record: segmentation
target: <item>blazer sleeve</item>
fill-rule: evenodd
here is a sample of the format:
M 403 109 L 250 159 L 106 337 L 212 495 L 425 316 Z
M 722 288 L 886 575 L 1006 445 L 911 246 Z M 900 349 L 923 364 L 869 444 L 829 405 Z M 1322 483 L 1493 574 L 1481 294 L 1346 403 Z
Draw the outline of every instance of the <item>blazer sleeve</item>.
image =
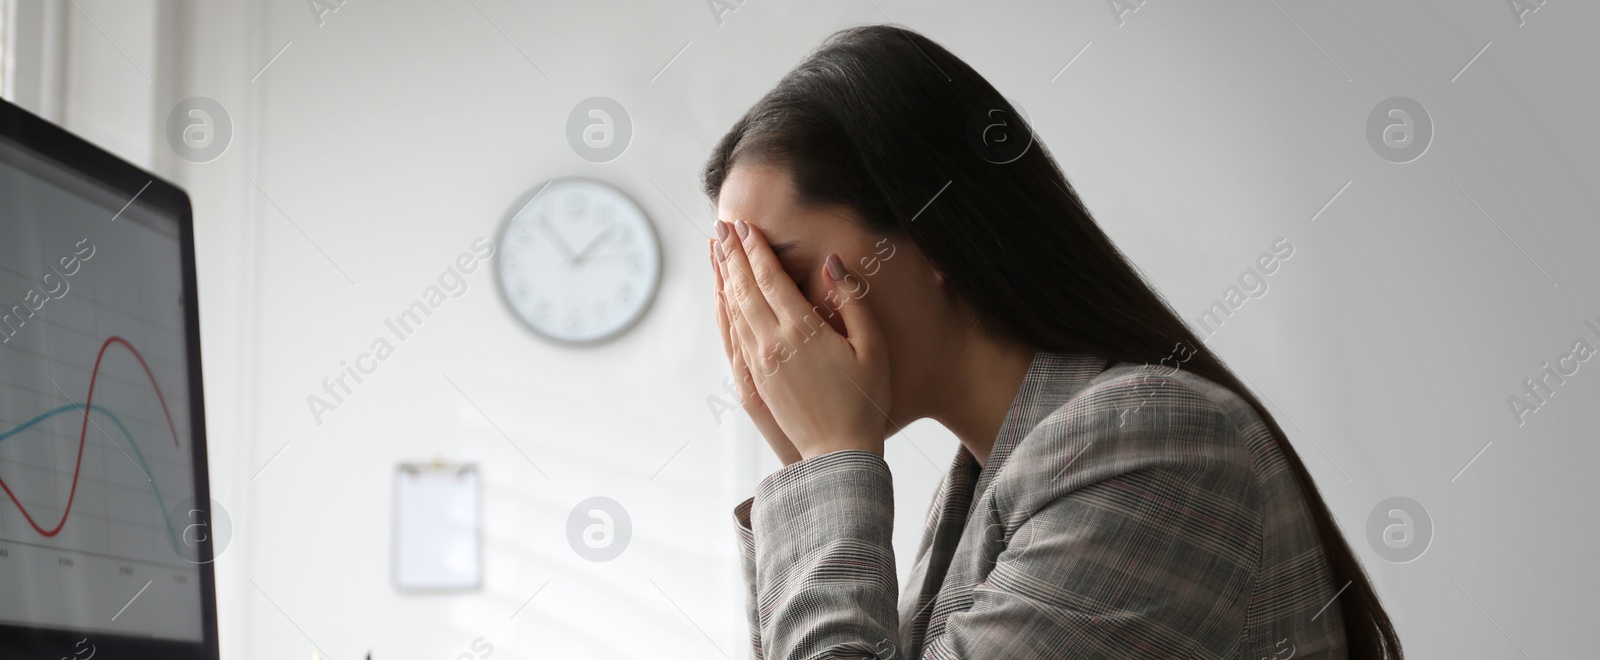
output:
M 754 497 L 735 509 L 748 596 L 747 606 L 751 628 L 753 659 L 889 658 L 897 629 L 897 578 L 892 544 L 893 490 L 888 466 L 881 457 L 867 451 L 847 450 L 828 453 L 792 463 L 762 480 Z
M 1236 650 L 1260 549 L 1259 499 L 1250 456 L 1221 408 L 1188 386 L 1173 382 L 1152 391 L 1150 382 L 1130 379 L 1096 384 L 1052 413 L 1027 435 L 996 480 L 992 511 L 1006 531 L 1004 546 L 985 575 L 967 590 L 941 596 L 919 655 L 921 660 L 1224 657 Z M 762 483 L 752 505 L 758 638 L 764 658 L 787 660 L 856 659 L 907 660 L 895 652 L 897 588 L 891 544 L 892 488 L 883 459 L 867 452 L 836 452 L 795 463 Z
M 764 660 L 760 639 L 760 622 L 757 613 L 755 547 L 753 531 L 750 526 L 749 518 L 754 498 L 750 497 L 734 508 L 734 514 L 742 578 L 745 589 L 745 604 L 749 634 L 750 652 L 749 657 L 753 660 Z

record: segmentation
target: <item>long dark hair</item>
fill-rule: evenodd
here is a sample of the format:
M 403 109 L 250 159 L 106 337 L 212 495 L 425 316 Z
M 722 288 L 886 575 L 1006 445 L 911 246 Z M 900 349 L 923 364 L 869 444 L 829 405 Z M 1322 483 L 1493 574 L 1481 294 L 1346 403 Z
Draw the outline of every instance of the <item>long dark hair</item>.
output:
M 1149 285 L 1092 218 L 1043 144 L 1033 143 L 1031 129 L 990 83 L 963 61 L 928 38 L 899 26 L 850 27 L 829 37 L 734 124 L 716 146 L 702 174 L 705 193 L 715 201 L 731 167 L 745 158 L 781 164 L 789 170 L 801 204 L 840 205 L 856 210 L 869 231 L 909 237 L 975 311 L 984 332 L 1035 350 L 1090 353 L 1118 362 L 1156 364 L 1171 357 L 1175 343 L 1195 348 L 1182 367 L 1229 389 L 1249 403 L 1273 434 L 1305 496 L 1337 584 L 1350 583 L 1339 599 L 1351 658 L 1402 658 L 1398 637 L 1372 586 L 1321 497 L 1315 483 L 1271 414 Z

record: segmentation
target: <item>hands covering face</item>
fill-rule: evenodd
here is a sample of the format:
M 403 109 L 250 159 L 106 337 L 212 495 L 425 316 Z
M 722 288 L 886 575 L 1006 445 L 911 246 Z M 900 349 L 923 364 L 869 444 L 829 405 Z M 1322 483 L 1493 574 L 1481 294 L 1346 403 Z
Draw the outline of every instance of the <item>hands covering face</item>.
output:
M 890 387 L 887 353 L 876 322 L 863 300 L 866 285 L 847 271 L 837 254 L 829 255 L 820 274 L 828 304 L 813 307 L 785 272 L 762 231 L 737 219 L 732 225 L 718 219 L 715 224 L 718 237 L 711 242 L 718 324 L 743 406 L 785 465 L 833 451 L 856 449 L 882 455 L 887 430 Z M 826 320 L 836 313 L 842 318 L 846 334 L 837 333 Z

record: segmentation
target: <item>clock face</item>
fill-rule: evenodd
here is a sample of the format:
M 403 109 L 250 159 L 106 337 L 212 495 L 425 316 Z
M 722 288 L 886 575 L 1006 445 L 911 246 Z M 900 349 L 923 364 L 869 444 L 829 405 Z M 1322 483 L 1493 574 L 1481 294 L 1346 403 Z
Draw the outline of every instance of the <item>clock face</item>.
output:
M 551 181 L 509 220 L 499 243 L 498 269 L 502 290 L 515 313 L 538 333 L 560 342 L 591 343 L 613 338 L 630 328 L 645 312 L 659 287 L 661 259 L 658 240 L 649 218 L 629 196 L 606 183 L 586 178 L 562 178 Z

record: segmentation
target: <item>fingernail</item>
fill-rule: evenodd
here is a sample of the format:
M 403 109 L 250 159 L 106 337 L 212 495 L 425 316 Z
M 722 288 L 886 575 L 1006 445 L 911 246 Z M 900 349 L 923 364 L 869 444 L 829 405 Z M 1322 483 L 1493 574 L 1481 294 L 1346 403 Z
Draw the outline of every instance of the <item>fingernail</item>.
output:
M 825 265 L 831 277 L 836 281 L 844 281 L 846 274 L 842 262 L 836 254 L 830 254 L 825 261 Z
M 714 227 L 718 240 L 722 240 L 727 237 L 728 231 L 724 222 L 719 219 L 714 221 Z
M 749 230 L 748 225 L 741 220 L 735 220 L 735 228 L 741 240 L 745 239 L 748 235 Z
M 725 262 L 725 255 L 720 243 L 715 246 L 715 252 L 718 262 Z

